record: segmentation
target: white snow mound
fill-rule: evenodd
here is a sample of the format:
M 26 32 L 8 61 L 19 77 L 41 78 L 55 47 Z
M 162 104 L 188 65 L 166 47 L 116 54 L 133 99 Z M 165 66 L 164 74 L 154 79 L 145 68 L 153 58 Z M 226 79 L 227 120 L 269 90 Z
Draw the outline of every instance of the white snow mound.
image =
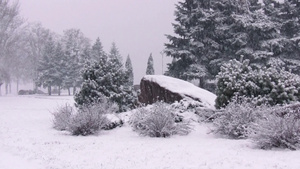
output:
M 217 96 L 214 94 L 204 89 L 198 87 L 193 84 L 183 80 L 162 75 L 147 75 L 143 77 L 145 80 L 150 81 L 156 83 L 172 92 L 180 94 L 183 97 L 191 97 L 195 99 L 197 99 L 201 101 L 205 107 L 214 109 L 215 107 L 215 101 Z

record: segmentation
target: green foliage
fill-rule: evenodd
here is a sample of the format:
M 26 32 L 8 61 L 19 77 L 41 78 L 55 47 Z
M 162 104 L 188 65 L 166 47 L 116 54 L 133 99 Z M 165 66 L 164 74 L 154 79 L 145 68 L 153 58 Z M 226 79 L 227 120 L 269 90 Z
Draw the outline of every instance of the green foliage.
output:
M 104 95 L 106 97 L 111 101 L 117 103 L 119 107 L 120 111 L 125 111 L 130 109 L 134 107 L 135 103 L 135 98 L 133 94 L 133 90 L 132 86 L 128 86 L 128 82 L 129 80 L 124 69 L 122 64 L 121 57 L 115 45 L 113 44 L 111 51 L 108 58 L 104 55 L 100 56 L 97 62 L 87 63 L 82 73 L 82 76 L 84 80 L 81 87 L 80 91 L 75 95 L 75 101 L 78 106 L 95 102 Z
M 154 69 L 153 65 L 154 67 L 153 62 L 153 58 L 151 53 L 148 59 L 146 71 L 146 75 L 154 75 L 155 73 Z
M 60 44 L 56 44 L 54 40 L 53 40 L 51 36 L 47 41 L 46 46 L 45 44 L 45 49 L 43 52 L 43 57 L 40 61 L 37 69 L 39 73 L 38 72 L 38 77 L 36 81 L 37 85 L 40 86 L 47 87 L 48 89 L 49 95 L 51 95 L 51 87 L 54 86 L 62 86 L 64 75 L 63 69 L 64 65 L 65 64 L 61 61 L 64 56 L 63 52 L 62 47 Z
M 126 77 L 127 75 L 128 77 L 128 86 L 133 86 L 134 84 L 134 78 L 133 69 L 130 57 L 128 54 L 125 64 Z
M 215 78 L 219 71 L 222 65 L 232 59 L 238 59 L 242 56 L 250 61 L 249 65 L 253 68 L 260 68 L 268 65 L 272 59 L 278 59 L 285 64 L 282 66 L 289 69 L 294 73 L 299 73 L 300 67 L 299 57 L 300 50 L 299 46 L 300 42 L 299 21 L 299 2 L 292 0 L 288 0 L 283 3 L 279 3 L 276 1 L 265 0 L 263 5 L 257 0 L 247 0 L 243 1 L 235 0 L 226 0 L 222 1 L 216 0 L 185 0 L 176 4 L 174 31 L 175 35 L 166 35 L 170 42 L 166 44 L 165 53 L 175 59 L 169 64 L 167 74 L 185 80 L 200 79 L 200 87 L 208 89 L 207 81 Z
M 236 60 L 232 60 L 228 63 L 223 65 L 220 72 L 217 76 L 217 92 L 216 107 L 218 108 L 226 106 L 231 100 L 235 96 L 243 96 L 248 97 L 253 99 L 253 102 L 258 105 L 263 104 L 268 104 L 272 105 L 289 103 L 290 102 L 299 100 L 300 96 L 300 80 L 299 76 L 280 68 L 271 65 L 269 68 L 262 68 L 258 70 L 253 70 L 249 65 L 249 61 L 247 60 L 240 62 Z

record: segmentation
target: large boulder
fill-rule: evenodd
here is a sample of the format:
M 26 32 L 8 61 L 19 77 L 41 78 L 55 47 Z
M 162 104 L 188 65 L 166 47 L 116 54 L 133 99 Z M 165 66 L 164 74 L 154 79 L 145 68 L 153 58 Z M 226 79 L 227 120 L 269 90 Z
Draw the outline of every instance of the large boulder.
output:
M 196 86 L 191 83 L 178 79 L 162 75 L 147 75 L 142 78 L 140 85 L 140 90 L 141 92 L 139 96 L 139 102 L 146 104 L 150 104 L 154 103 L 158 101 L 163 101 L 167 103 L 173 103 L 182 99 L 187 98 L 195 100 L 201 103 L 203 107 L 208 108 L 214 108 L 215 103 L 216 95 L 206 90 L 200 88 Z

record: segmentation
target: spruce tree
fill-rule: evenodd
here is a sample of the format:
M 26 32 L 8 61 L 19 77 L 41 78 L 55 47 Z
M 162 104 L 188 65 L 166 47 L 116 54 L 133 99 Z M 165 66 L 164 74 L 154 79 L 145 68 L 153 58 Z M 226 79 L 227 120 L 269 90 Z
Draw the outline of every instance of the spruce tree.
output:
M 58 87 L 58 95 L 61 95 L 61 91 L 63 84 L 63 82 L 65 78 L 66 72 L 67 70 L 65 69 L 64 56 L 65 58 L 64 53 L 62 47 L 63 46 L 59 43 L 56 45 L 55 52 L 53 59 L 53 65 L 55 68 L 54 77 L 54 85 Z
M 272 21 L 269 16 L 264 13 L 258 0 L 226 0 L 222 1 L 216 0 L 186 0 L 177 4 L 175 14 L 177 23 L 173 24 L 174 30 L 176 36 L 168 35 L 167 37 L 170 42 L 166 44 L 166 54 L 177 59 L 168 66 L 168 74 L 186 80 L 199 79 L 199 86 L 207 89 L 206 82 L 210 79 L 214 79 L 220 70 L 221 65 L 232 59 L 238 59 L 242 56 L 250 61 L 251 66 L 256 67 L 260 67 L 267 64 L 269 59 L 275 56 L 271 49 L 266 47 L 270 44 L 273 39 L 279 37 L 278 33 L 277 24 Z
M 151 53 L 148 59 L 146 73 L 146 75 L 154 75 L 155 73 L 153 65 L 153 60 L 152 53 Z
M 134 103 L 135 99 L 132 91 L 132 87 L 128 87 L 128 77 L 127 77 L 122 63 L 121 56 L 115 44 L 113 42 L 108 58 L 106 55 L 102 55 L 98 61 L 90 63 L 86 63 L 82 76 L 84 81 L 78 94 L 76 94 L 75 99 L 76 105 L 79 106 L 96 102 L 104 96 L 108 98 L 109 100 L 118 104 L 120 111 L 125 111 L 129 109 L 134 107 Z M 98 53 L 94 50 L 99 50 L 99 48 L 93 48 L 93 53 Z M 97 43 L 93 46 L 97 45 Z
M 133 69 L 130 57 L 128 54 L 125 64 L 125 69 L 128 79 L 128 84 L 129 86 L 133 86 L 134 84 L 134 78 Z
M 95 61 L 100 61 L 98 60 L 102 59 L 102 57 L 106 57 L 103 55 L 106 55 L 103 49 L 103 47 L 99 37 L 96 40 L 95 44 L 92 46 L 91 55 L 91 59 Z
M 62 39 L 63 44 L 66 57 L 67 57 L 68 65 L 70 68 L 69 77 L 69 81 L 71 82 L 66 83 L 66 88 L 74 87 L 73 88 L 73 94 L 75 94 L 76 90 L 76 88 L 80 86 L 82 82 L 81 71 L 83 69 L 85 62 L 90 59 L 88 49 L 89 51 L 90 45 L 89 39 L 85 37 L 83 33 L 78 29 L 67 29 L 69 30 L 65 30 Z
M 43 86 L 44 88 L 48 88 L 48 94 L 51 95 L 52 87 L 56 85 L 61 85 L 62 81 L 62 74 L 60 69 L 61 49 L 59 45 L 57 46 L 55 45 L 55 41 L 54 41 L 51 36 L 47 41 L 45 48 L 43 52 L 43 56 L 41 60 L 40 59 L 37 71 L 38 69 L 38 77 L 36 82 L 38 86 Z

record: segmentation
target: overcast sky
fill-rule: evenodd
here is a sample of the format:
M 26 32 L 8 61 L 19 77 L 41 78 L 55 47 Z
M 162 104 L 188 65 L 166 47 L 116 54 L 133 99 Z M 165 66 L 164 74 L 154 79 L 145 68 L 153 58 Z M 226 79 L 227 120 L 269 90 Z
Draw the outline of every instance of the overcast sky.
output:
M 162 74 L 162 57 L 160 53 L 164 48 L 164 43 L 168 42 L 164 34 L 173 34 L 173 28 L 171 23 L 174 23 L 174 16 L 175 4 L 180 0 L 19 0 L 21 15 L 30 22 L 41 22 L 43 26 L 62 35 L 64 30 L 74 28 L 80 29 L 87 37 L 91 39 L 93 44 L 96 38 L 99 37 L 105 49 L 108 53 L 112 42 L 116 42 L 124 61 L 129 53 L 133 65 L 135 80 L 135 84 L 139 83 L 141 78 L 145 75 L 148 56 L 152 53 L 154 60 L 155 74 Z M 164 57 L 164 63 L 168 62 L 172 59 Z M 164 72 L 167 66 L 164 64 Z

